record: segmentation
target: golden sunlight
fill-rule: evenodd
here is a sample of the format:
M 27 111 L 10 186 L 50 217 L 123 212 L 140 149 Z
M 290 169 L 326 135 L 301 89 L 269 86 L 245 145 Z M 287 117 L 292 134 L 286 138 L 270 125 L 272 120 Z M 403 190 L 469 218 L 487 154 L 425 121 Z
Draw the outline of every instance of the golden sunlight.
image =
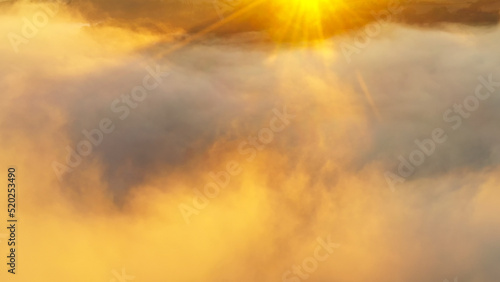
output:
M 275 21 L 273 24 L 273 37 L 279 41 L 303 41 L 307 42 L 321 40 L 325 38 L 323 30 L 325 20 L 335 16 L 341 8 L 345 7 L 343 0 L 275 0 L 272 5 L 272 9 L 276 12 Z
M 500 121 L 500 0 L 161 0 L 0 0 L 0 89 L 0 190 L 0 282 L 257 282 L 500 282 L 500 133 L 497 126 Z

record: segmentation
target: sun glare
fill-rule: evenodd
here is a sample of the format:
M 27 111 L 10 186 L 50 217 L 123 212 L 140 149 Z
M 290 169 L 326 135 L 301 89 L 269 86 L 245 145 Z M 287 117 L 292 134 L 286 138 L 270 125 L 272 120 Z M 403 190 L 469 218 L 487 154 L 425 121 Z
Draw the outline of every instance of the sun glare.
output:
M 330 17 L 343 6 L 342 0 L 276 0 L 274 3 L 273 8 L 276 13 L 275 22 L 274 26 L 276 35 L 276 39 L 287 40 L 308 41 L 312 41 L 324 39 L 323 26 L 326 17 Z

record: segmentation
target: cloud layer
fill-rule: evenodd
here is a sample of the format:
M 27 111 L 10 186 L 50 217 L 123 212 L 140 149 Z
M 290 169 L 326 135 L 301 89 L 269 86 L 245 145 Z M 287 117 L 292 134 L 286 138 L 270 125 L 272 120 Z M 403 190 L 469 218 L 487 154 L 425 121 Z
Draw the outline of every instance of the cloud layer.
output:
M 4 93 L 0 111 L 2 167 L 16 164 L 21 189 L 19 271 L 15 281 L 110 281 L 123 268 L 138 281 L 283 281 L 283 274 L 313 256 L 320 237 L 341 244 L 310 274 L 309 281 L 340 281 L 407 282 L 436 281 L 460 277 L 459 281 L 486 282 L 498 280 L 499 243 L 498 168 L 500 157 L 497 128 L 500 91 L 496 91 L 455 130 L 442 114 L 475 92 L 479 75 L 500 81 L 498 52 L 500 31 L 496 26 L 459 28 L 452 25 L 430 29 L 389 23 L 347 62 L 342 43 L 354 44 L 357 33 L 346 33 L 310 46 L 277 46 L 256 33 L 203 39 L 180 48 L 176 37 L 115 24 L 83 25 L 89 16 L 62 6 L 56 14 L 15 52 L 7 38 L 0 47 L 4 65 L 0 81 Z M 406 158 L 416 147 L 414 140 L 428 138 L 435 128 L 443 128 L 449 138 L 392 193 L 384 176 L 387 171 L 397 171 L 400 154 Z M 107 117 L 116 128 L 59 182 L 52 162 L 66 163 L 67 147 L 74 148 L 85 138 L 81 131 L 95 129 Z M 237 162 L 242 170 L 208 205 L 191 216 L 187 225 L 178 205 L 193 205 L 193 199 L 213 180 L 209 174 L 225 170 L 230 162 Z M 130 94 L 157 65 L 170 74 L 136 106 L 129 106 L 130 114 L 123 120 L 112 108 L 114 101 Z M 11 6 L 0 22 L 1 34 L 22 33 L 23 17 L 32 19 L 41 6 L 24 4 Z M 249 152 L 251 140 L 285 107 L 293 117 L 286 128 L 275 134 L 271 142 Z M 135 6 L 102 1 L 93 7 L 117 19 L 152 9 L 153 2 Z M 158 22 L 161 8 L 147 20 Z M 300 281 L 300 274 L 292 274 L 289 281 Z

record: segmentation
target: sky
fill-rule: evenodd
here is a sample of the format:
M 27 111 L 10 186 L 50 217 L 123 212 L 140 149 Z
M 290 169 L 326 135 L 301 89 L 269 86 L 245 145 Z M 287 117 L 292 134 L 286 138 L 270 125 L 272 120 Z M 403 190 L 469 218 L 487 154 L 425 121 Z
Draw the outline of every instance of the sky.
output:
M 284 282 L 492 282 L 500 279 L 500 189 L 500 135 L 498 128 L 500 99 L 499 4 L 494 0 L 460 1 L 416 0 L 411 1 L 283 0 L 255 1 L 131 1 L 67 1 L 7 1 L 0 4 L 0 45 L 2 101 L 0 105 L 0 167 L 4 170 L 0 238 L 0 281 L 65 281 Z M 8 198 L 9 168 L 15 168 L 16 232 L 9 231 Z M 11 252 L 15 254 L 15 265 L 8 265 Z M 13 235 L 16 245 L 8 245 Z

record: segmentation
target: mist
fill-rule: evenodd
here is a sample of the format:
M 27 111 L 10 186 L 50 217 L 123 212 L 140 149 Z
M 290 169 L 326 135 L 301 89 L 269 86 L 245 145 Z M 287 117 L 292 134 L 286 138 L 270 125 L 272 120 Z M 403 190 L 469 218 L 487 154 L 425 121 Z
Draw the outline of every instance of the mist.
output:
M 120 281 L 116 274 L 125 272 L 138 281 L 354 281 L 389 282 L 453 281 L 488 282 L 499 279 L 500 233 L 498 198 L 500 151 L 497 122 L 500 117 L 499 30 L 496 23 L 475 24 L 446 21 L 426 25 L 395 20 L 382 24 L 376 36 L 366 35 L 365 25 L 330 35 L 322 41 L 278 45 L 266 30 L 213 34 L 190 40 L 190 28 L 173 21 L 159 22 L 154 13 L 148 20 L 169 27 L 168 31 L 125 23 L 115 15 L 124 6 L 123 19 L 136 12 L 136 6 L 107 1 L 97 3 L 43 4 L 23 2 L 9 4 L 0 17 L 0 32 L 6 35 L 0 47 L 3 65 L 0 84 L 4 90 L 0 106 L 1 150 L 3 168 L 14 164 L 19 172 L 20 230 L 19 267 L 15 277 L 0 273 L 12 281 Z M 446 138 L 407 176 L 399 175 L 400 156 L 411 164 L 411 152 L 421 149 L 414 141 L 431 140 L 435 129 L 442 129 Z M 23 36 L 23 18 L 31 19 L 47 7 L 55 14 L 29 38 Z M 473 96 L 480 84 L 484 98 L 464 117 L 453 108 Z M 97 24 L 101 9 L 108 12 L 108 20 Z M 146 11 L 154 10 L 156 1 L 139 6 Z M 23 37 L 22 43 L 10 40 L 12 32 Z M 393 173 L 400 181 L 388 181 L 387 172 Z M 325 259 L 316 259 L 318 245 Z M 90 139 L 83 131 L 95 133 Z M 138 98 L 141 87 L 147 91 Z

